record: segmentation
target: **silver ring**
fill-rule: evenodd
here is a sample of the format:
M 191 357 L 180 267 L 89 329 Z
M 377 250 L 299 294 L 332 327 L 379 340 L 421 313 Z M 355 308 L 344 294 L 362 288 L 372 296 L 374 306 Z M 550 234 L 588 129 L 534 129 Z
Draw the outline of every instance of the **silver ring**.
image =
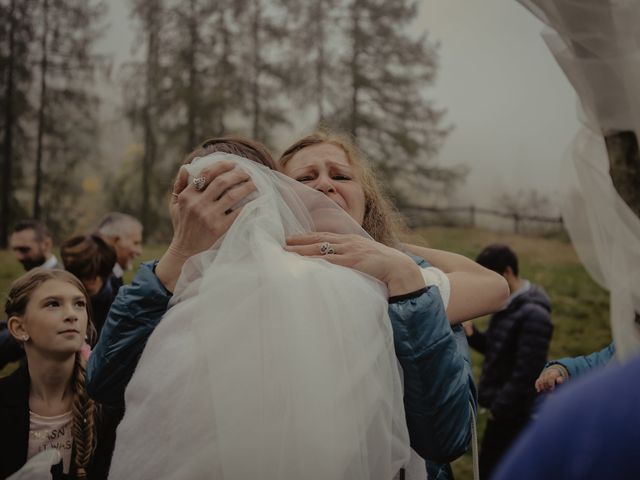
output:
M 197 191 L 201 191 L 205 189 L 207 184 L 206 182 L 206 178 L 203 176 L 197 176 L 193 178 L 192 182 L 194 186 Z
M 320 253 L 323 255 L 335 254 L 335 250 L 333 246 L 328 242 L 322 242 L 320 245 Z

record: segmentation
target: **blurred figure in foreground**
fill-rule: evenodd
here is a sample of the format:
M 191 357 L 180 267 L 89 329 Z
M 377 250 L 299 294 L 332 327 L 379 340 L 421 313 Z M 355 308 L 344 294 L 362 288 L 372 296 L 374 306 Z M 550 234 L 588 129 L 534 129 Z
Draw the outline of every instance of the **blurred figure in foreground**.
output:
M 640 478 L 640 457 L 637 452 L 640 441 L 640 416 L 638 410 L 640 397 L 640 356 L 625 364 L 613 366 L 573 382 L 571 386 L 559 392 L 546 402 L 539 417 L 525 432 L 497 470 L 493 480 L 531 480 L 556 478 L 566 480 L 598 480 L 602 479 L 633 480 Z

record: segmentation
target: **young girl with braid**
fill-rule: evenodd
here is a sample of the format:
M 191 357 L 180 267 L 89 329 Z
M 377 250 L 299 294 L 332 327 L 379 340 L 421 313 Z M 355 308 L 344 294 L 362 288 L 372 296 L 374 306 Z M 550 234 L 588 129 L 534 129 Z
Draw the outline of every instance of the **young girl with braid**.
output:
M 88 396 L 85 390 L 86 341 L 95 333 L 90 320 L 89 297 L 82 283 L 68 271 L 35 268 L 13 283 L 5 305 L 9 332 L 24 345 L 27 360 L 16 372 L 0 381 L 0 478 L 4 479 L 22 468 L 28 460 L 44 450 L 58 449 L 62 462 L 50 468 L 54 479 L 95 479 L 106 478 L 115 437 L 116 420 L 113 415 L 98 415 L 98 407 Z

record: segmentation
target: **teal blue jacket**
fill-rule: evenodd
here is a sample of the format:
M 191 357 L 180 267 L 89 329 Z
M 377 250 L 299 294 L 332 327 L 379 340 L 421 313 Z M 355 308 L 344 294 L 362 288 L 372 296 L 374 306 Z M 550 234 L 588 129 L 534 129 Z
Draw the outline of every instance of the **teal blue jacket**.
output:
M 466 451 L 471 439 L 471 424 L 476 405 L 476 395 L 465 336 L 460 327 L 456 327 L 456 334 L 450 326 L 437 287 L 428 287 L 412 294 L 390 299 L 389 312 L 393 329 L 396 353 L 404 374 L 404 402 L 411 445 L 421 457 L 441 463 L 452 461 Z M 149 337 L 166 312 L 171 296 L 153 272 L 154 262 L 142 264 L 131 285 L 120 288 L 88 363 L 86 389 L 93 398 L 105 404 L 120 405 L 124 404 L 124 392 Z M 428 266 L 423 260 L 415 259 L 420 266 Z
M 570 377 L 577 377 L 589 371 L 603 367 L 609 363 L 613 358 L 615 354 L 615 347 L 613 343 L 611 343 L 599 351 L 587 355 L 572 357 L 567 357 L 552 361 L 546 365 L 547 367 L 554 364 L 559 364 L 566 368 Z

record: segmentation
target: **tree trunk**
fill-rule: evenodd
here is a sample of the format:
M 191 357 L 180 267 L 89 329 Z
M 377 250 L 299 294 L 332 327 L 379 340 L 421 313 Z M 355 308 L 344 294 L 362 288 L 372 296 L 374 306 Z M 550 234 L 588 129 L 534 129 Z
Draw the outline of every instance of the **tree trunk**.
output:
M 196 16 L 195 0 L 190 0 L 190 7 L 188 23 L 189 33 L 188 70 L 188 87 L 187 110 L 187 147 L 186 151 L 191 151 L 195 146 L 197 141 L 196 124 L 196 111 L 198 99 L 197 88 L 197 76 L 196 53 L 198 46 L 198 24 Z
M 252 134 L 254 140 L 262 141 L 262 134 L 260 122 L 261 109 L 260 98 L 260 82 L 261 65 L 259 37 L 260 20 L 261 12 L 260 0 L 254 0 L 254 14 L 252 28 L 253 58 L 252 57 L 253 69 L 253 79 L 251 95 L 252 99 L 252 113 L 253 119 Z
M 325 20 L 324 15 L 324 9 L 322 0 L 317 0 L 315 14 L 317 46 L 316 73 L 316 100 L 318 115 L 318 123 L 321 124 L 324 120 L 325 116 L 324 107 L 325 86 L 324 82 L 325 70 L 325 37 L 324 24 Z
M 229 76 L 223 73 L 219 86 L 219 92 L 215 92 L 220 96 L 221 100 L 217 106 L 216 113 L 216 123 L 217 130 L 215 135 L 220 136 L 226 133 L 225 122 L 225 117 L 228 106 L 228 99 L 231 98 L 230 92 L 231 88 Z M 220 29 L 222 38 L 222 52 L 220 62 L 222 72 L 231 72 L 231 63 L 230 58 L 232 50 L 231 37 L 227 23 L 227 15 L 226 8 L 223 8 L 219 16 L 219 23 L 218 28 Z
M 157 11 L 151 7 L 146 15 L 148 15 L 146 23 L 148 28 L 146 72 L 145 87 L 145 105 L 143 115 L 144 141 L 144 152 L 142 160 L 142 173 L 141 177 L 142 187 L 141 220 L 143 227 L 143 232 L 147 233 L 150 229 L 150 186 L 152 174 L 152 170 L 155 159 L 157 148 L 157 144 L 153 122 L 153 107 L 154 103 L 157 99 L 155 84 L 157 80 L 158 52 L 158 23 L 156 20 Z
M 33 218 L 40 218 L 41 214 L 41 208 L 40 201 L 42 186 L 42 173 L 43 147 L 45 124 L 45 111 L 47 95 L 47 78 L 48 56 L 47 45 L 49 25 L 48 12 L 49 7 L 48 0 L 43 0 L 43 14 L 44 18 L 42 39 L 41 46 L 42 50 L 41 67 L 40 102 L 38 114 L 37 146 L 36 157 L 35 186 L 34 191 Z
M 13 107 L 14 83 L 15 49 L 15 30 L 16 26 L 15 11 L 15 6 L 16 0 L 11 0 L 9 10 L 9 30 L 8 37 L 9 49 L 7 61 L 7 81 L 5 93 L 5 122 L 3 146 L 4 153 L 2 191 L 0 217 L 0 247 L 5 249 L 8 245 L 8 240 L 11 211 L 11 202 L 13 190 L 12 178 L 13 154 L 12 148 L 13 140 L 13 129 L 15 121 Z
M 360 61 L 359 61 L 361 45 L 360 44 L 360 6 L 358 0 L 354 0 L 351 9 L 352 31 L 352 54 L 350 63 L 351 77 L 351 109 L 349 119 L 349 130 L 354 139 L 357 139 L 359 123 L 359 104 L 360 74 L 359 70 L 360 66 Z
M 606 135 L 605 140 L 609 157 L 610 175 L 615 188 L 620 196 L 639 219 L 640 217 L 640 160 L 639 149 L 636 134 L 632 131 L 623 131 Z

